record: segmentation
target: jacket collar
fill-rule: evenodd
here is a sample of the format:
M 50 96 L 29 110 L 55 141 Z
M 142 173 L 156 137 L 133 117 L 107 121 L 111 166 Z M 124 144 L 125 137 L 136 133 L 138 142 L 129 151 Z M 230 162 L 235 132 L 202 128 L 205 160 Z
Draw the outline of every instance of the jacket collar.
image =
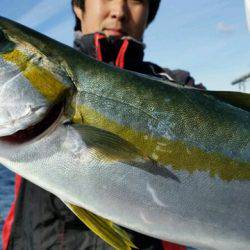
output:
M 145 45 L 142 43 L 136 40 L 131 37 L 122 37 L 121 39 L 117 39 L 114 37 L 107 37 L 102 33 L 97 33 L 85 35 L 83 36 L 81 32 L 75 32 L 74 48 L 81 52 L 86 54 L 91 57 L 95 58 L 101 61 L 123 68 L 129 69 L 134 67 L 135 65 L 143 63 L 144 51 Z

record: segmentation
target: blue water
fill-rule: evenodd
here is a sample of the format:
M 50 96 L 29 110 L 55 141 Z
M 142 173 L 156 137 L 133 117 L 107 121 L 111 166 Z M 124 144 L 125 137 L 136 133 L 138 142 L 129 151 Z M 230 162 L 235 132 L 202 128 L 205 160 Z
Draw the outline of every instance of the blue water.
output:
M 2 249 L 2 237 L 1 239 L 2 232 L 2 228 L 4 220 L 4 219 L 7 215 L 12 202 L 14 197 L 14 174 L 11 172 L 6 168 L 1 165 L 0 166 L 0 249 Z

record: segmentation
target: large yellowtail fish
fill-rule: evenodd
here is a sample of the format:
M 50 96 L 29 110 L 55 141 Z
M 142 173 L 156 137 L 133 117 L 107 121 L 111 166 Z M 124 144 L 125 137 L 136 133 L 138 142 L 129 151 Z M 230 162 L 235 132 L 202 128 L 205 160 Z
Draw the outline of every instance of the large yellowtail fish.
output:
M 126 233 L 117 224 L 157 238 L 203 249 L 232 250 L 245 250 L 250 249 L 250 95 L 241 93 L 202 91 L 115 68 L 97 61 L 28 28 L 4 18 L 0 19 L 0 162 L 10 169 L 59 197 L 91 228 L 116 249 L 131 249 L 133 245 Z

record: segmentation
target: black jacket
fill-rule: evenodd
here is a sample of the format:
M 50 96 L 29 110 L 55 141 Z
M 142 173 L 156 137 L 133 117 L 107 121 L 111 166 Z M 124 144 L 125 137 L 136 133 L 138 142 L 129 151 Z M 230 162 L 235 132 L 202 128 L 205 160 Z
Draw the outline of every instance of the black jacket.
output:
M 202 89 L 205 89 L 202 84 L 195 84 L 195 81 L 188 71 L 180 70 L 171 70 L 167 68 L 163 68 L 151 62 L 147 62 L 143 61 L 145 45 L 142 43 L 129 37 L 125 37 L 117 40 L 112 37 L 106 38 L 102 33 L 98 33 L 82 36 L 80 32 L 76 32 L 74 44 L 74 48 L 79 51 L 80 51 L 89 56 L 112 65 L 129 70 L 152 76 L 175 82 L 180 84 L 194 87 Z
M 108 245 L 85 226 L 79 220 L 57 197 L 22 178 L 15 206 L 15 214 L 8 245 L 8 250 L 43 250 L 48 249 L 55 250 L 59 250 L 63 249 L 68 250 L 96 249 L 100 250 L 113 249 Z M 189 73 L 185 71 L 164 69 L 152 63 L 143 61 L 144 49 L 143 44 L 129 38 L 116 40 L 112 38 L 107 38 L 102 34 L 97 33 L 86 36 L 77 36 L 74 45 L 76 49 L 90 56 L 119 67 L 149 75 L 158 77 L 172 81 L 176 81 L 181 84 L 194 86 L 194 80 Z M 131 236 L 133 241 L 140 249 L 157 250 L 164 249 L 161 241 L 138 233 L 127 230 Z

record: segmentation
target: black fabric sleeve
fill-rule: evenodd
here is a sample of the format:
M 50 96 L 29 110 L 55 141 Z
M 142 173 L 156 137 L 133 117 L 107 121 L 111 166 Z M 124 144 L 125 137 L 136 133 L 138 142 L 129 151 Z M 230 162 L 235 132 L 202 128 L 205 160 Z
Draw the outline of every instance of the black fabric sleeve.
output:
M 190 72 L 183 70 L 178 69 L 174 70 L 171 70 L 167 68 L 162 69 L 173 78 L 175 82 L 180 84 L 183 85 L 197 88 L 202 89 L 206 89 L 202 83 L 197 84 L 195 83 L 195 79 L 191 76 Z

